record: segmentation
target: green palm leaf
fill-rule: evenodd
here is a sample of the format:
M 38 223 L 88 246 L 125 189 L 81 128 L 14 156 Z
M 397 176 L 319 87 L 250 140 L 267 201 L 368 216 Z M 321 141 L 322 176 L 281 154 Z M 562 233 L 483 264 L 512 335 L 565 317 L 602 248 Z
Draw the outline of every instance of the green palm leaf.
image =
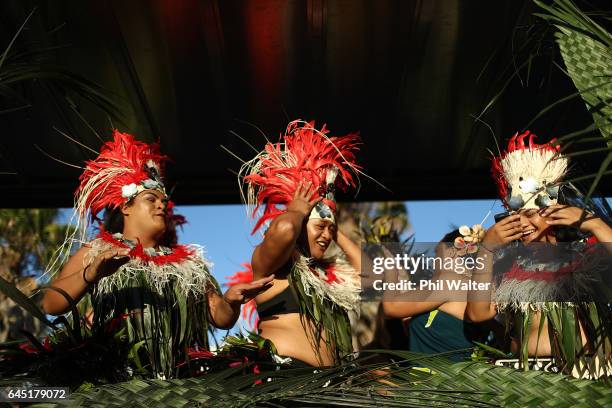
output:
M 27 311 L 34 317 L 41 321 L 46 325 L 53 328 L 54 324 L 47 319 L 45 315 L 34 302 L 22 293 L 15 285 L 0 277 L 0 291 L 9 297 L 17 304 L 23 308 Z
M 537 372 L 523 372 L 482 363 L 452 363 L 440 357 L 422 356 L 414 353 L 385 351 L 399 361 L 410 362 L 427 369 L 417 369 L 393 363 L 373 363 L 366 358 L 355 363 L 345 363 L 337 367 L 320 369 L 315 372 L 310 368 L 290 369 L 266 373 L 241 375 L 239 368 L 230 368 L 217 373 L 194 378 L 167 381 L 153 380 L 144 381 L 140 380 L 94 388 L 72 394 L 71 401 L 58 404 L 43 404 L 38 407 L 65 406 L 168 406 L 176 407 L 199 406 L 226 407 L 348 406 L 353 407 L 433 407 L 464 406 L 481 407 L 504 406 L 537 407 L 544 406 L 587 406 L 605 406 L 612 403 L 612 389 L 599 383 L 573 379 L 560 375 Z M 274 379 L 254 386 L 256 381 L 270 377 Z M 372 370 L 388 370 L 384 378 Z
M 101 109 L 113 119 L 121 120 L 122 116 L 121 109 L 105 89 L 81 75 L 47 61 L 51 52 L 60 46 L 34 47 L 30 45 L 24 50 L 16 51 L 15 47 L 21 34 L 36 11 L 35 7 L 24 21 L 0 56 L 0 95 L 20 102 L 20 106 L 3 109 L 0 113 L 8 114 L 16 110 L 25 109 L 32 106 L 24 95 L 22 85 L 27 84 L 33 85 L 37 84 L 46 85 L 54 96 L 68 107 L 72 107 L 74 103 L 70 97 L 70 93 L 74 93 Z

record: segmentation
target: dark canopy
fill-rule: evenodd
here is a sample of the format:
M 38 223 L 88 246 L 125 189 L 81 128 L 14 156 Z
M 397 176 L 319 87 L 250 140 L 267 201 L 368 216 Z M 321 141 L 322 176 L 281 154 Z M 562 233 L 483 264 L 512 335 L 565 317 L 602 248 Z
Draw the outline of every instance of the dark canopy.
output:
M 33 8 L 37 8 L 15 45 L 16 52 L 36 47 L 51 47 L 46 54 L 50 63 L 57 64 L 104 87 L 120 108 L 121 116 L 114 119 L 78 94 L 67 90 L 63 93 L 41 81 L 29 81 L 20 89 L 30 106 L 0 114 L 0 172 L 17 174 L 0 174 L 2 206 L 35 207 L 71 206 L 79 171 L 52 160 L 40 151 L 78 166 L 93 154 L 60 134 L 57 129 L 97 150 L 101 142 L 85 122 L 109 139 L 111 125 L 149 141 L 160 139 L 163 151 L 174 159 L 168 172 L 178 204 L 239 203 L 235 173 L 241 163 L 219 147 L 223 144 L 241 158 L 250 159 L 255 152 L 230 131 L 236 132 L 259 150 L 265 141 L 260 131 L 274 141 L 290 119 L 300 118 L 328 124 L 334 135 L 360 130 L 364 144 L 360 159 L 367 173 L 384 184 L 390 192 L 365 179 L 358 200 L 375 200 L 488 198 L 496 194 L 489 172 L 489 149 L 496 150 L 492 133 L 474 118 L 502 88 L 504 78 L 524 61 L 513 59 L 532 24 L 535 7 L 531 2 L 472 0 L 375 0 L 289 0 L 23 1 L 3 1 L 0 16 L 1 47 L 5 47 Z M 560 96 L 575 92 L 570 80 L 546 60 L 529 68 L 531 77 L 517 76 L 484 119 L 501 141 L 524 127 L 543 108 Z M 529 126 L 542 140 L 588 126 L 584 105 L 579 100 L 558 107 Z M 3 100 L 1 110 L 21 106 L 13 99 Z

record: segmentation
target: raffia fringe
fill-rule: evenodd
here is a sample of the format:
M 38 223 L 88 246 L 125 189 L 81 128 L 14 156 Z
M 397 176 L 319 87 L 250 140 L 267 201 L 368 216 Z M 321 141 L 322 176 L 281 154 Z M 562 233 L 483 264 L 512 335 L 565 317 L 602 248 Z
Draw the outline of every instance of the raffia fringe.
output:
M 515 280 L 517 279 L 504 280 L 496 290 L 494 301 L 497 303 L 498 311 L 511 310 L 519 310 L 526 313 L 528 310 L 543 311 L 562 305 L 568 306 L 573 303 L 560 300 L 566 300 L 571 298 L 571 293 L 581 295 L 593 290 L 593 285 L 596 281 L 589 273 L 583 272 L 576 272 L 554 282 L 550 282 L 542 280 Z M 572 291 L 568 294 L 568 289 Z
M 295 267 L 299 272 L 299 277 L 307 295 L 315 294 L 322 299 L 326 298 L 347 311 L 359 311 L 360 297 L 361 288 L 357 271 L 347 262 L 341 258 L 336 258 L 334 265 L 334 272 L 341 282 L 327 283 L 314 273 L 310 268 L 308 264 L 308 258 L 300 254 L 295 263 Z M 314 270 L 321 269 L 321 274 L 325 273 L 318 265 Z
M 205 259 L 203 247 L 196 245 L 188 245 L 195 254 L 178 263 L 169 263 L 162 265 L 157 265 L 152 262 L 143 261 L 138 258 L 133 258 L 114 273 L 101 279 L 97 284 L 97 288 L 100 293 L 110 293 L 127 285 L 131 280 L 144 278 L 152 290 L 159 294 L 163 294 L 163 289 L 170 281 L 174 281 L 181 294 L 185 297 L 189 296 L 204 297 L 211 284 L 210 271 L 213 264 Z M 84 260 L 85 265 L 90 264 L 97 255 L 114 247 L 114 244 L 96 238 L 91 244 L 91 248 Z

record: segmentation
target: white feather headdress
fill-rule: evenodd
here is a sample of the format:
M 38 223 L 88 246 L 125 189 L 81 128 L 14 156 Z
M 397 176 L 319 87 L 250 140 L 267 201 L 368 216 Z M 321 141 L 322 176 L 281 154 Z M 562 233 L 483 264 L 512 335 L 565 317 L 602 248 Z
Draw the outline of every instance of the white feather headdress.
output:
M 555 144 L 556 138 L 544 144 L 537 144 L 533 142 L 535 134 L 526 131 L 520 135 L 516 134 L 510 139 L 507 150 L 493 159 L 492 172 L 498 187 L 498 193 L 507 209 L 514 210 L 536 208 L 540 208 L 556 204 L 559 191 L 559 184 L 566 174 L 568 167 L 568 159 L 559 153 L 560 146 Z M 529 135 L 528 145 L 525 145 L 525 139 Z

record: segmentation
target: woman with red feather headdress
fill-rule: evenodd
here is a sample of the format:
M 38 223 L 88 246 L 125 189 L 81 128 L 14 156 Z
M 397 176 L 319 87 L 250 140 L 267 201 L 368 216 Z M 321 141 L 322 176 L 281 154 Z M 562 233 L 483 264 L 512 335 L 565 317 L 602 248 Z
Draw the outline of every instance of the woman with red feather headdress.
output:
M 253 232 L 269 222 L 262 242 L 255 248 L 251 261 L 254 280 L 274 276 L 274 287 L 255 298 L 259 317 L 258 329 L 261 336 L 272 341 L 278 354 L 288 360 L 314 366 L 335 364 L 352 352 L 351 332 L 348 312 L 359 308 L 361 253 L 359 247 L 336 228 L 336 206 L 333 195 L 337 188 L 355 187 L 356 176 L 360 171 L 354 159 L 359 138 L 355 133 L 340 137 L 328 136 L 327 128 L 315 129 L 314 124 L 297 120 L 290 123 L 280 141 L 266 144 L 265 149 L 252 160 L 244 164 L 240 172 L 243 182 L 247 187 L 247 200 L 254 218 L 263 207 Z M 343 251 L 343 256 L 329 257 L 325 253 L 333 241 Z
M 77 225 L 72 235 L 68 236 L 57 260 L 50 266 L 64 265 L 50 285 L 56 290 L 45 292 L 43 307 L 48 314 L 62 314 L 71 310 L 70 299 L 77 303 L 88 291 L 92 296 L 94 329 L 110 324 L 117 330 L 124 329 L 130 344 L 137 346 L 136 368 L 144 377 L 171 378 L 178 376 L 179 367 L 184 365 L 201 349 L 207 350 L 210 324 L 222 328 L 231 328 L 238 317 L 241 305 L 268 287 L 271 277 L 233 286 L 222 295 L 210 271 L 211 264 L 203 257 L 203 247 L 177 244 L 176 227 L 186 221 L 173 213 L 173 204 L 166 193 L 163 181 L 163 164 L 168 158 L 160 154 L 158 146 L 136 141 L 133 136 L 115 130 L 112 141 L 105 143 L 96 159 L 87 162 L 75 195 L 75 212 L 73 218 Z M 86 238 L 92 222 L 99 224 L 99 233 L 91 242 Z M 84 243 L 65 263 L 74 241 Z M 98 218 L 104 210 L 104 219 Z

